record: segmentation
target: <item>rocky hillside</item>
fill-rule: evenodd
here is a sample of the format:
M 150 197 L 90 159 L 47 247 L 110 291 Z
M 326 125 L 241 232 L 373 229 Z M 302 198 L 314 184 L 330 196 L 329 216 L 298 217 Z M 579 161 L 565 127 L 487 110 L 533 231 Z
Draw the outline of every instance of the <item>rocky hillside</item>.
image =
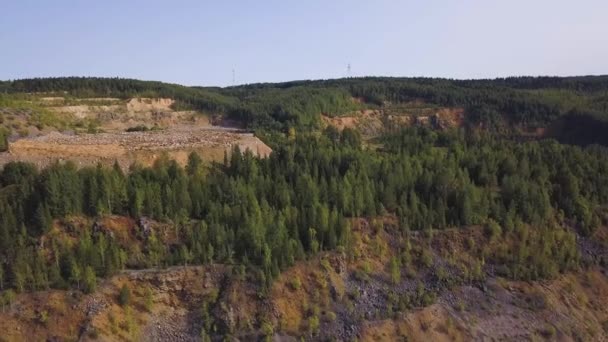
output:
M 393 218 L 388 217 L 382 220 L 353 220 L 353 248 L 336 252 L 328 252 L 298 263 L 281 274 L 266 291 L 255 271 L 234 265 L 178 266 L 162 269 L 128 270 L 102 282 L 94 292 L 86 295 L 75 289 L 68 291 L 53 290 L 17 295 L 0 313 L 2 341 L 51 340 L 113 341 L 118 340 L 158 341 L 181 341 L 218 340 L 227 337 L 243 340 L 255 340 L 267 337 L 277 340 L 328 340 L 392 341 L 401 339 L 446 341 L 493 340 L 517 341 L 530 339 L 600 341 L 608 337 L 608 310 L 604 304 L 608 299 L 608 272 L 603 266 L 608 255 L 608 228 L 601 228 L 592 239 L 580 238 L 580 252 L 587 266 L 544 281 L 512 281 L 501 277 L 491 256 L 496 246 L 513 237 L 489 237 L 483 227 L 402 236 L 398 231 Z M 131 246 L 138 226 L 115 218 L 100 224 Z M 152 224 L 153 229 L 161 229 L 159 225 Z

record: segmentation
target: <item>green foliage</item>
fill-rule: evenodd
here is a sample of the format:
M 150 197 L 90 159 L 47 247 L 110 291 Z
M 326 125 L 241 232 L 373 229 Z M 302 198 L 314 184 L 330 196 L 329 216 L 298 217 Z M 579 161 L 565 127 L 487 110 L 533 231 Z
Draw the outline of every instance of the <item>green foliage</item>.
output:
M 131 300 L 131 294 L 130 290 L 126 284 L 124 284 L 121 288 L 119 293 L 118 300 L 119 304 L 124 307 L 128 306 L 130 304 Z
M 499 224 L 495 221 L 491 219 L 486 223 L 485 227 L 485 231 L 487 236 L 491 239 L 493 239 L 497 237 L 501 234 L 502 230 Z
M 393 284 L 397 284 L 400 282 L 401 278 L 401 273 L 400 266 L 398 258 L 394 257 L 392 257 L 390 263 L 390 268 L 391 280 Z
M 83 278 L 84 286 L 84 292 L 89 293 L 91 293 L 95 291 L 97 283 L 95 272 L 91 266 L 86 266 L 84 272 Z
M 47 324 L 49 318 L 49 314 L 47 310 L 41 310 L 38 314 L 38 315 L 37 319 L 40 324 L 45 325 Z
M 0 297 L 1 305 L 3 309 L 7 308 L 11 309 L 12 305 L 16 298 L 16 293 L 11 289 L 7 289 L 9 290 L 4 291 Z
M 8 137 L 9 133 L 5 128 L 1 127 L 0 128 L 0 152 L 3 152 L 8 151 L 9 147 Z
M 503 132 L 508 124 L 532 127 L 545 127 L 560 117 L 576 113 L 605 121 L 608 110 L 608 100 L 605 93 L 608 88 L 608 78 L 604 76 L 587 77 L 523 77 L 489 80 L 458 80 L 415 78 L 386 78 L 374 77 L 292 82 L 272 84 L 255 84 L 225 88 L 188 87 L 165 83 L 113 78 L 90 78 L 76 77 L 27 79 L 2 83 L 7 94 L 0 98 L 0 107 L 26 105 L 24 93 L 55 92 L 74 97 L 170 97 L 176 100 L 174 107 L 179 110 L 191 109 L 221 113 L 244 124 L 249 128 L 286 131 L 293 127 L 306 130 L 320 127 L 319 114 L 335 116 L 362 108 L 393 107 L 421 100 L 434 105 L 466 108 L 469 124 Z M 564 138 L 585 142 L 606 141 L 599 132 L 594 130 L 593 139 L 581 134 L 564 132 Z M 40 119 L 41 124 L 55 124 L 46 119 Z
M 72 286 L 91 288 L 94 278 L 109 276 L 123 268 L 128 260 L 132 266 L 151 267 L 219 262 L 257 267 L 266 287 L 283 270 L 310 255 L 327 250 L 342 250 L 351 258 L 357 257 L 349 218 L 364 216 L 372 218 L 382 211 L 395 216 L 403 234 L 415 230 L 429 232 L 440 229 L 485 224 L 487 234 L 498 247 L 491 261 L 505 267 L 498 268 L 505 276 L 518 279 L 544 278 L 577 267 L 579 260 L 573 228 L 582 234 L 591 234 L 600 223 L 599 211 L 608 201 L 608 151 L 598 147 L 582 148 L 559 144 L 554 141 L 516 142 L 485 134 L 472 135 L 462 131 L 435 132 L 418 127 L 388 134 L 378 141 L 384 145 L 381 150 L 363 149 L 355 133 L 342 132 L 339 143 L 326 134 L 298 133 L 293 140 L 276 147 L 269 158 L 257 158 L 249 151 L 242 153 L 236 146 L 224 164 L 204 164 L 196 154 L 190 155 L 187 167 L 183 168 L 173 161 L 162 158 L 151 167 L 134 167 L 125 175 L 118 166 L 110 168 L 101 166 L 78 168 L 71 162 L 54 164 L 41 171 L 27 163 L 8 163 L 0 173 L 0 259 L 6 261 L 1 268 L 0 284 L 20 291 Z M 73 246 L 52 235 L 44 242 L 49 258 L 38 251 L 38 239 L 67 216 L 80 215 L 95 217 L 111 214 L 154 219 L 170 223 L 180 244 L 169 246 L 155 229 L 140 227 L 141 250 L 133 250 L 96 225 L 72 230 L 78 236 Z M 433 253 L 429 245 L 410 247 L 406 244 L 401 256 L 390 261 L 391 276 L 397 280 L 397 264 L 409 267 L 414 255 L 423 267 L 433 266 Z M 386 256 L 387 247 L 378 236 L 369 243 L 377 256 Z M 481 266 L 470 272 L 471 281 L 481 278 L 483 273 Z M 365 282 L 371 270 L 362 269 L 354 275 Z M 378 219 L 373 231 L 378 235 L 382 232 L 382 221 Z M 470 249 L 481 249 L 472 240 Z
M 297 276 L 295 277 L 293 277 L 290 282 L 290 286 L 294 291 L 298 291 L 301 287 L 302 286 L 300 278 Z
M 265 340 L 271 341 L 274 333 L 274 329 L 271 323 L 269 322 L 263 322 L 261 326 L 261 331 L 265 338 Z
M 389 304 L 391 305 L 391 309 L 396 308 L 400 312 L 404 312 L 410 309 L 419 307 L 423 307 L 428 306 L 434 303 L 436 299 L 436 293 L 433 291 L 426 288 L 422 282 L 418 282 L 415 290 L 411 292 L 407 292 L 400 295 L 393 294 L 389 295 Z
M 240 105 L 228 112 L 229 117 L 240 121 L 251 127 L 261 127 L 277 129 L 285 129 L 292 126 L 298 127 L 315 128 L 319 127 L 319 114 L 324 114 L 330 116 L 335 116 L 357 108 L 349 93 L 341 88 L 294 87 L 293 88 L 271 89 L 234 89 L 230 91 L 242 101 Z
M 153 302 L 153 294 L 151 289 L 149 288 L 151 287 L 146 287 L 144 294 L 144 306 L 147 312 L 152 312 Z
M 314 335 L 318 333 L 320 324 L 319 318 L 317 315 L 313 315 L 308 318 L 308 331 L 310 335 Z

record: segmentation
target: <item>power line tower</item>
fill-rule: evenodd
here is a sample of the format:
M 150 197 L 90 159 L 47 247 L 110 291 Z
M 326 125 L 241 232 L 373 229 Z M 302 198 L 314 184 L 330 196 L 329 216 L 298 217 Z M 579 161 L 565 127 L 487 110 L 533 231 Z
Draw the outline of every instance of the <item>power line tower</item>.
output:
M 236 78 L 235 75 L 235 70 L 233 67 L 232 72 L 232 84 L 234 87 Z
M 351 77 L 351 65 L 349 62 L 347 65 L 347 77 Z

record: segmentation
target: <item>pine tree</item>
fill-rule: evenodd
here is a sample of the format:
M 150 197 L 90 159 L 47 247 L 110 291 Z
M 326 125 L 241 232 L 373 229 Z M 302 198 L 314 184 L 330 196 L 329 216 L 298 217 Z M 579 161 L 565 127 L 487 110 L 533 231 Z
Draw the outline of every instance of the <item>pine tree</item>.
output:
M 188 157 L 188 162 L 186 167 L 187 175 L 192 176 L 199 172 L 200 169 L 202 165 L 202 160 L 200 156 L 195 152 L 191 152 Z
M 401 273 L 399 261 L 397 257 L 392 257 L 390 263 L 390 268 L 391 280 L 393 284 L 397 284 L 400 282 L 401 278 Z
M 130 290 L 127 285 L 128 284 L 123 284 L 123 285 L 120 290 L 119 294 L 118 299 L 119 304 L 123 307 L 125 307 L 129 305 L 131 300 L 131 294 Z
M 82 279 L 82 270 L 80 266 L 77 262 L 73 261 L 71 262 L 70 273 L 70 281 L 74 282 L 77 284 L 77 288 L 80 289 L 80 282 Z
M 97 283 L 95 272 L 91 266 L 86 266 L 84 272 L 83 278 L 84 288 L 84 292 L 89 293 L 91 293 L 95 291 Z
M 6 130 L 2 127 L 0 127 L 0 152 L 4 152 L 9 150 L 8 134 Z

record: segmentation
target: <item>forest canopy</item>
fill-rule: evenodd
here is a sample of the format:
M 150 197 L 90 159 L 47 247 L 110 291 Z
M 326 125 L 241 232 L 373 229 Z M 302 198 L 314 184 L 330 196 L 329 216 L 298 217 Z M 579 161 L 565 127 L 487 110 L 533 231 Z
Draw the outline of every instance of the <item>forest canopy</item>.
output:
M 566 226 L 584 235 L 592 234 L 601 223 L 604 207 L 608 199 L 608 161 L 606 149 L 597 147 L 581 148 L 548 141 L 519 143 L 484 134 L 470 135 L 461 130 L 438 132 L 423 128 L 411 128 L 385 136 L 382 140 L 383 149 L 376 151 L 364 149 L 357 134 L 348 129 L 340 133 L 330 130 L 321 135 L 307 134 L 283 143 L 267 159 L 254 157 L 252 153 L 234 148 L 224 163 L 207 165 L 194 153 L 184 169 L 172 160 L 161 159 L 152 167 L 134 167 L 126 174 L 118 167 L 87 167 L 79 169 L 72 163 L 58 163 L 42 170 L 21 162 L 7 164 L 0 174 L 0 246 L 3 283 L 20 291 L 79 285 L 84 272 L 106 277 L 125 267 L 147 267 L 209 262 L 238 263 L 259 268 L 267 281 L 297 261 L 323 250 L 348 250 L 351 243 L 350 218 L 395 215 L 402 235 L 414 231 L 426 231 L 482 225 L 498 226 L 498 232 L 521 240 L 516 250 L 506 249 L 494 257 L 504 266 L 505 275 L 517 279 L 532 279 L 547 277 L 579 265 L 574 235 Z M 74 215 L 97 217 L 111 214 L 170 222 L 175 228 L 179 240 L 166 246 L 154 232 L 142 233 L 143 249 L 134 252 L 94 226 L 81 231 L 75 246 L 59 238 L 47 240 L 51 247 L 51 259 L 38 248 L 37 239 L 50 231 L 54 220 Z M 508 258 L 515 252 L 523 259 Z
M 472 116 L 471 119 L 484 120 L 489 115 L 498 115 L 512 125 L 535 127 L 546 127 L 561 116 L 574 112 L 604 121 L 608 116 L 608 76 L 584 76 L 580 77 L 517 77 L 489 80 L 460 80 L 425 78 L 400 78 L 374 77 L 245 85 L 225 88 L 209 87 L 189 87 L 159 82 L 114 78 L 92 78 L 76 77 L 27 79 L 1 82 L 0 91 L 12 93 L 51 92 L 67 92 L 72 95 L 81 97 L 108 96 L 126 98 L 135 96 L 170 97 L 178 101 L 177 105 L 198 110 L 221 113 L 245 123 L 248 128 L 259 129 L 318 128 L 319 113 L 338 115 L 360 108 L 383 106 L 421 100 L 426 102 L 443 106 L 455 106 L 478 111 L 478 115 Z M 353 100 L 360 99 L 361 103 Z

